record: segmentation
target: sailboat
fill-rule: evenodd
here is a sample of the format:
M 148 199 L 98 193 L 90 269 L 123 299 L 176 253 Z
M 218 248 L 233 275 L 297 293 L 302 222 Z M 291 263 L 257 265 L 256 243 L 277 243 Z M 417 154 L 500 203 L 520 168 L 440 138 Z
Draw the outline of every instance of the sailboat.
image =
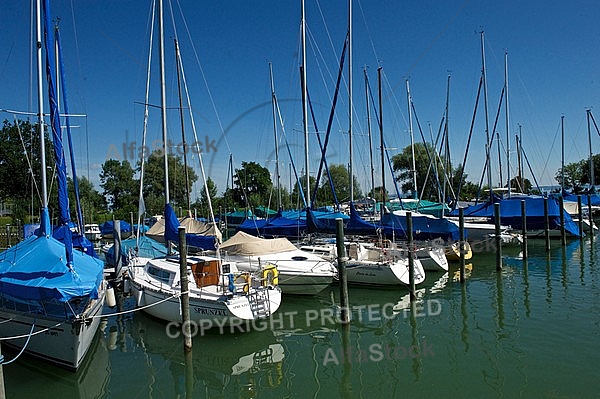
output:
M 331 261 L 324 259 L 317 255 L 304 252 L 296 247 L 286 238 L 279 238 L 265 239 L 253 236 L 243 232 L 238 232 L 219 247 L 227 261 L 235 261 L 238 268 L 243 271 L 268 273 L 269 269 L 275 266 L 278 272 L 278 284 L 284 294 L 307 295 L 314 295 L 324 290 L 331 285 L 337 275 L 337 271 Z
M 50 26 L 49 0 L 43 2 L 45 40 L 42 45 L 42 3 L 38 0 L 36 5 L 37 23 L 37 80 L 39 115 L 38 125 L 42 150 L 44 146 L 44 140 L 42 54 L 44 48 L 52 133 L 58 180 L 61 240 L 54 238 L 50 223 L 46 177 L 46 165 L 45 152 L 41 150 L 41 165 L 42 205 L 40 217 L 40 227 L 35 234 L 0 254 L 0 337 L 2 343 L 16 348 L 20 351 L 68 369 L 75 370 L 81 365 L 93 341 L 99 325 L 105 298 L 105 287 L 103 279 L 103 265 L 100 260 L 73 248 L 73 237 L 69 225 L 70 219 L 66 180 L 66 168 L 61 138 L 60 121 L 54 76 L 53 32 Z
M 234 262 L 223 262 L 217 245 L 216 256 L 200 255 L 187 256 L 185 260 L 189 281 L 189 299 L 191 320 L 208 322 L 211 326 L 236 323 L 240 320 L 252 320 L 269 317 L 278 309 L 281 303 L 281 290 L 277 285 L 277 271 L 274 267 L 270 274 L 257 276 L 248 272 L 239 272 Z M 181 322 L 180 300 L 182 276 L 180 272 L 180 255 L 169 253 L 165 256 L 150 260 L 141 267 L 129 267 L 128 272 L 131 290 L 138 306 L 152 316 L 171 322 Z M 161 78 L 161 102 L 163 142 L 167 143 L 166 114 L 166 90 L 164 82 L 164 41 L 162 0 L 158 0 L 159 35 Z M 165 226 L 165 241 L 174 241 L 179 222 L 169 202 L 169 180 L 167 154 L 165 150 L 165 208 L 164 212 Z M 186 234 L 186 241 L 192 246 L 198 247 L 195 241 L 201 238 L 194 234 Z M 206 180 L 201 157 L 199 157 L 200 167 L 205 182 Z M 170 251 L 170 246 L 167 242 L 167 250 Z

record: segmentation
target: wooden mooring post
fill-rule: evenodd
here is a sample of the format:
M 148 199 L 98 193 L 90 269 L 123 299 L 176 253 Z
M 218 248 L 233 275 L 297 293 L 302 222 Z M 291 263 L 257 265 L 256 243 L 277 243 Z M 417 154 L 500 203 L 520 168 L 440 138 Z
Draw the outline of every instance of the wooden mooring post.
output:
M 564 200 L 562 196 L 560 196 L 559 199 L 560 224 L 561 225 L 560 229 L 561 235 L 561 244 L 563 247 L 566 246 L 566 236 L 565 221 L 565 217 Z
M 459 240 L 460 262 L 459 267 L 460 279 L 460 283 L 464 283 L 466 279 L 465 278 L 465 248 L 464 241 L 465 243 L 464 224 L 464 209 L 459 207 Z
M 522 230 L 522 255 L 525 263 L 528 257 L 527 232 L 527 228 L 526 207 L 526 202 L 525 200 L 521 200 L 521 208 Z
M 187 253 L 186 230 L 185 226 L 179 226 L 178 231 L 179 247 L 181 294 L 180 300 L 181 302 L 182 324 L 184 339 L 184 352 L 192 350 L 192 343 L 190 319 L 189 298 L 189 288 L 187 258 Z
M 340 283 L 340 319 L 343 324 L 348 324 L 350 321 L 349 307 L 348 286 L 346 270 L 346 258 L 343 225 L 343 220 L 340 218 L 336 218 L 336 244 L 338 268 L 338 276 Z
M 594 236 L 594 225 L 592 211 L 591 195 L 587 193 L 588 205 L 588 215 L 589 227 L 590 239 L 593 240 Z
M 494 203 L 495 233 L 496 255 L 496 270 L 502 270 L 502 247 L 501 228 L 500 207 L 500 203 Z
M 583 217 L 582 200 L 581 195 L 577 195 L 577 199 L 578 217 L 578 222 L 579 232 L 581 236 L 582 239 L 584 234 L 583 221 Z
M 544 197 L 543 203 L 544 211 L 544 229 L 545 237 L 546 251 L 550 251 L 550 235 L 549 226 L 548 205 L 548 198 Z
M 416 294 L 414 277 L 414 252 L 413 231 L 412 212 L 408 211 L 406 214 L 407 226 L 407 238 L 408 254 L 409 276 L 409 281 L 410 301 L 413 302 L 416 300 Z

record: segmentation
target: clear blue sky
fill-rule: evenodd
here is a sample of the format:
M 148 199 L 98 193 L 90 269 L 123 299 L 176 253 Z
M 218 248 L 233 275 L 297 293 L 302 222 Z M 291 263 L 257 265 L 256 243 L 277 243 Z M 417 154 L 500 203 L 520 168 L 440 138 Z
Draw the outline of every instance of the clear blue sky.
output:
M 447 77 L 450 73 L 450 130 L 453 164 L 462 163 L 481 73 L 480 30 L 485 30 L 489 121 L 491 130 L 504 82 L 504 50 L 509 53 L 510 147 L 514 150 L 514 136 L 521 124 L 525 150 L 541 185 L 556 184 L 553 177 L 560 164 L 560 117 L 565 115 L 566 163 L 588 157 L 586 108 L 599 109 L 599 31 L 595 1 L 579 0 L 567 2 L 529 1 L 451 1 L 425 0 L 419 1 L 353 0 L 354 168 L 364 192 L 369 188 L 369 162 L 363 72 L 366 65 L 373 91 L 377 94 L 376 67 L 383 66 L 384 124 L 385 136 L 392 155 L 409 144 L 405 82 L 408 77 L 417 114 L 426 135 L 436 134 L 444 110 Z M 169 135 L 174 144 L 181 141 L 173 42 L 175 21 L 198 137 L 211 151 L 203 156 L 207 171 L 222 192 L 225 187 L 229 153 L 237 169 L 242 161 L 256 161 L 273 171 L 275 157 L 268 68 L 268 60 L 273 63 L 275 85 L 285 123 L 286 135 L 299 170 L 304 164 L 299 76 L 300 24 L 300 1 L 182 1 L 175 4 L 165 0 L 166 76 Z M 70 111 L 88 116 L 75 122 L 76 163 L 81 174 L 90 176 L 98 189 L 98 173 L 107 156 L 124 156 L 123 143 L 141 144 L 144 99 L 149 40 L 150 1 L 59 1 L 52 1 L 53 15 L 61 18 L 60 26 L 68 80 Z M 325 131 L 341 50 L 347 27 L 348 1 L 324 1 L 306 0 L 308 85 L 320 133 Z M 13 1 L 3 5 L 4 23 L 0 24 L 0 109 L 36 110 L 30 76 L 30 9 L 28 3 Z M 333 127 L 328 163 L 348 163 L 348 96 L 346 72 Z M 466 169 L 471 181 L 478 181 L 483 167 L 485 137 L 483 103 L 481 99 Z M 149 142 L 161 139 L 160 110 L 152 108 L 149 121 Z M 150 102 L 159 105 L 158 52 L 154 50 Z M 282 146 L 280 151 L 283 185 L 289 185 L 289 157 Z M 315 134 L 310 134 L 311 172 L 316 171 L 319 153 Z M 506 128 L 502 111 L 497 128 L 505 147 Z M 188 142 L 193 141 L 188 119 L 186 130 Z M 498 181 L 497 163 L 494 159 L 494 183 Z M 600 141 L 594 132 L 594 153 Z M 3 112 L 1 118 L 12 120 L 13 116 Z M 420 141 L 415 122 L 415 139 Z

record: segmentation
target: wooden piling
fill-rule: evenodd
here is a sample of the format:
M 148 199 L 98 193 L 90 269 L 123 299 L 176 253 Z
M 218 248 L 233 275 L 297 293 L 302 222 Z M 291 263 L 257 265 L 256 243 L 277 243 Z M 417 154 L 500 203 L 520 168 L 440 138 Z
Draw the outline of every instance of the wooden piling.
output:
M 459 240 L 460 262 L 460 283 L 465 283 L 465 248 L 464 241 L 465 243 L 464 224 L 464 208 L 459 208 Z
M 582 200 L 581 195 L 577 195 L 577 199 L 578 217 L 578 222 L 579 232 L 581 236 L 582 239 L 584 235 L 583 221 L 583 217 Z
M 566 246 L 566 236 L 565 221 L 565 217 L 564 200 L 562 196 L 560 196 L 559 199 L 560 222 L 561 228 L 560 226 L 561 236 L 561 244 L 563 247 Z
M 416 300 L 416 294 L 414 278 L 414 250 L 413 233 L 412 212 L 408 211 L 406 214 L 407 226 L 407 238 L 408 254 L 409 276 L 410 301 L 413 302 Z
M 184 339 L 184 352 L 192 350 L 192 343 L 190 319 L 189 298 L 189 284 L 188 277 L 187 254 L 186 231 L 185 226 L 179 226 L 178 229 L 179 247 L 181 294 L 180 298 L 181 304 L 182 324 Z
M 496 270 L 502 270 L 502 257 L 501 228 L 500 207 L 500 203 L 494 203 L 495 231 L 496 256 Z
M 346 268 L 346 258 L 343 225 L 343 220 L 340 218 L 336 218 L 336 242 L 337 252 L 338 272 L 338 276 L 340 284 L 340 302 L 341 310 L 340 319 L 343 325 L 350 322 L 349 306 L 348 287 Z
M 592 213 L 592 206 L 591 195 L 587 193 L 588 205 L 588 215 L 589 227 L 590 239 L 592 239 L 593 241 L 594 235 L 594 228 L 593 230 L 594 225 Z
M 545 237 L 546 251 L 550 251 L 550 235 L 549 226 L 548 205 L 548 199 L 549 198 L 545 197 L 543 202 L 544 206 L 544 229 Z
M 521 208 L 522 230 L 522 249 L 523 259 L 525 263 L 528 257 L 527 232 L 527 228 L 526 207 L 526 202 L 525 200 L 521 200 Z
M 113 217 L 113 244 L 114 266 L 114 275 L 115 281 L 121 274 L 122 267 L 121 244 L 121 231 L 120 220 L 115 220 Z

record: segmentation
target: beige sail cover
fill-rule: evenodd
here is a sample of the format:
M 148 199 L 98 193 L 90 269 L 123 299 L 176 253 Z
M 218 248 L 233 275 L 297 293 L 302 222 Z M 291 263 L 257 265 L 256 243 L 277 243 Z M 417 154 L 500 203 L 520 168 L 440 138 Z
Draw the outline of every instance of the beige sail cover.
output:
M 180 226 L 186 226 L 186 233 L 191 234 L 206 235 L 208 236 L 213 235 L 217 237 L 219 243 L 222 242 L 222 235 L 219 229 L 212 223 L 205 223 L 190 217 L 185 217 L 180 219 L 179 218 Z M 165 223 L 165 219 L 161 218 L 149 229 L 146 235 L 160 242 L 164 242 Z
M 265 239 L 256 237 L 240 231 L 230 238 L 219 247 L 221 251 L 231 255 L 243 255 L 247 256 L 272 254 L 280 252 L 292 251 L 298 249 L 286 238 Z

